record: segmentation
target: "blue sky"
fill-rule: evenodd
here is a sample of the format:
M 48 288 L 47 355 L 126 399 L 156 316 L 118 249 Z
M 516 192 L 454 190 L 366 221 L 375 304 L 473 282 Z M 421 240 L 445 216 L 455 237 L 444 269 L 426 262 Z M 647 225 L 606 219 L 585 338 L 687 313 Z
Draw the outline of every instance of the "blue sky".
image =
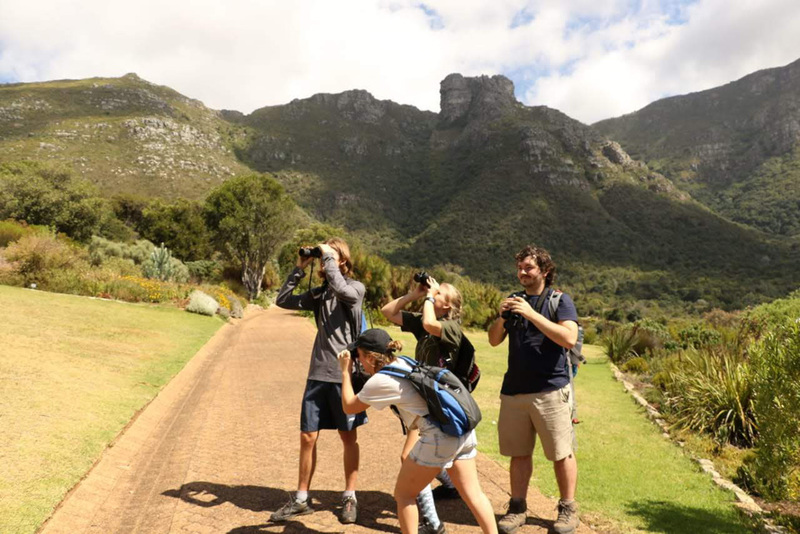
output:
M 222 3 L 209 0 L 139 0 L 134 3 L 115 0 L 83 0 L 66 11 L 58 0 L 0 0 L 0 82 L 115 76 L 134 71 L 147 80 L 169 86 L 214 108 L 247 111 L 321 93 L 363 88 L 378 97 L 438 112 L 440 80 L 454 71 L 468 76 L 504 74 L 515 83 L 517 97 L 527 105 L 549 105 L 587 123 L 637 110 L 659 97 L 696 91 L 720 85 L 759 69 L 784 65 L 800 57 L 800 41 L 795 37 L 800 26 L 800 3 L 796 0 L 602 0 L 429 0 L 422 2 L 411 0 L 297 0 L 293 2 L 232 0 Z

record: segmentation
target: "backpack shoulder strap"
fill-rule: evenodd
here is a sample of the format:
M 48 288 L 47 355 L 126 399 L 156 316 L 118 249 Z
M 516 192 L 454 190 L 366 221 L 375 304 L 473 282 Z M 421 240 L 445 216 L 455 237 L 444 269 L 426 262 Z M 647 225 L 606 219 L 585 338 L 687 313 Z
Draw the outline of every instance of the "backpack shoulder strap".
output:
M 410 371 L 389 365 L 382 368 L 378 373 L 384 374 L 401 378 L 407 378 L 411 375 L 411 371 Z M 401 355 L 397 357 L 404 361 L 412 367 L 412 370 L 418 367 L 418 363 L 414 360 L 406 356 Z
M 550 314 L 551 320 L 557 323 L 557 312 L 558 308 L 563 292 L 557 290 L 553 290 L 549 296 L 548 301 L 548 307 Z

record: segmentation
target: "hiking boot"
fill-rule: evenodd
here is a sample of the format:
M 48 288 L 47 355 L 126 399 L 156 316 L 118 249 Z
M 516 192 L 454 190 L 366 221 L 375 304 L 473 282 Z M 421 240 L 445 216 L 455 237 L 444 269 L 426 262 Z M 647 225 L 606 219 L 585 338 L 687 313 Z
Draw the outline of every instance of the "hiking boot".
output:
M 554 531 L 559 534 L 572 534 L 579 525 L 578 510 L 577 504 L 574 500 L 569 502 L 560 500 L 557 507 L 558 511 L 558 517 L 553 526 Z
M 351 524 L 356 522 L 357 518 L 357 500 L 353 497 L 345 497 L 342 501 L 342 507 L 339 518 L 341 523 L 346 524 Z
M 435 500 L 442 500 L 459 499 L 460 495 L 458 491 L 455 487 L 444 485 L 440 485 L 432 490 L 432 494 Z
M 445 523 L 440 522 L 440 526 L 437 528 L 432 527 L 431 523 L 423 522 L 418 525 L 418 534 L 446 534 L 446 530 L 444 524 Z
M 527 516 L 527 505 L 524 499 L 518 500 L 512 498 L 506 506 L 507 510 L 506 514 L 499 519 L 498 524 L 498 529 L 501 534 L 512 534 L 521 526 L 525 524 Z
M 297 501 L 294 496 L 291 496 L 289 502 L 271 515 L 269 519 L 270 522 L 280 522 L 285 521 L 291 518 L 312 513 L 315 511 L 310 505 L 309 501 Z

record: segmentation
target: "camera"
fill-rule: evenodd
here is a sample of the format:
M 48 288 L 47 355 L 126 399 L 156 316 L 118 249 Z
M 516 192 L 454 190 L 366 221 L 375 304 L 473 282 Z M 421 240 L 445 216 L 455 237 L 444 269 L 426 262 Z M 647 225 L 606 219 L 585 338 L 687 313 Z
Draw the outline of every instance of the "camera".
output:
M 319 246 L 314 247 L 301 247 L 299 250 L 299 257 L 305 257 L 322 258 L 322 252 Z
M 425 271 L 420 271 L 422 272 L 415 273 L 413 277 L 414 281 L 418 283 L 422 284 L 426 286 L 429 286 L 429 278 L 430 278 L 429 274 Z
M 523 322 L 523 318 L 519 314 L 511 312 L 510 310 L 504 310 L 501 314 L 501 316 L 505 321 L 504 325 L 506 329 L 515 328 L 522 326 Z M 513 293 L 507 298 L 513 298 L 525 295 L 524 291 L 523 292 Z

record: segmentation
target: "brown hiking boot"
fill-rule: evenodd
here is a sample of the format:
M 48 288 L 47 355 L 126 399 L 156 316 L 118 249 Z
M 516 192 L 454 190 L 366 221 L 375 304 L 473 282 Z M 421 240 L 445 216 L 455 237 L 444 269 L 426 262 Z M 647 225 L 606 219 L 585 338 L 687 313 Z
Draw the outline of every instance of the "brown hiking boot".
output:
M 573 500 L 568 502 L 566 501 L 560 500 L 557 507 L 558 511 L 558 517 L 553 526 L 554 531 L 559 534 L 572 534 L 579 525 L 578 510 L 578 504 Z
M 498 523 L 498 529 L 501 534 L 512 534 L 521 526 L 525 524 L 527 516 L 527 505 L 524 499 L 517 500 L 512 498 L 507 505 L 507 511 L 505 515 L 501 517 Z

